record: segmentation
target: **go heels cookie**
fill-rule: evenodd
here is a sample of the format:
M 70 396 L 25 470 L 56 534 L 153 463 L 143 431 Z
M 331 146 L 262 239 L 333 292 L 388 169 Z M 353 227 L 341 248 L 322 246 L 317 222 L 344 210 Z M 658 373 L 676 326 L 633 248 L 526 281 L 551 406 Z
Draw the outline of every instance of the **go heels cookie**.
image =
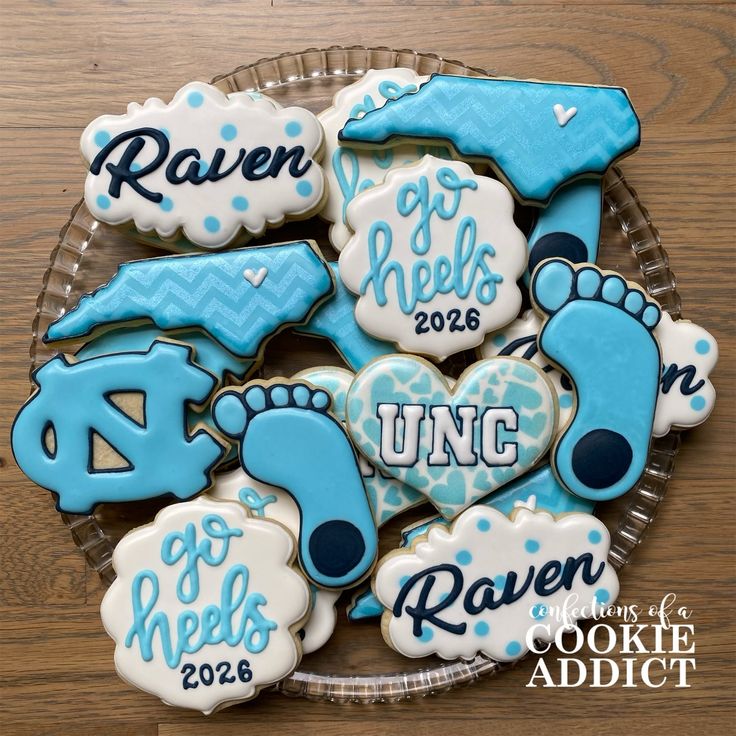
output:
M 133 685 L 160 698 L 165 703 L 208 713 L 256 697 L 260 690 L 290 674 L 302 659 L 298 631 L 310 608 L 310 593 L 306 582 L 292 567 L 295 549 L 291 535 L 277 523 L 249 517 L 239 504 L 205 498 L 164 508 L 152 523 L 128 533 L 115 548 L 113 563 L 117 577 L 103 598 L 101 613 L 104 627 L 115 643 L 115 665 L 120 676 Z

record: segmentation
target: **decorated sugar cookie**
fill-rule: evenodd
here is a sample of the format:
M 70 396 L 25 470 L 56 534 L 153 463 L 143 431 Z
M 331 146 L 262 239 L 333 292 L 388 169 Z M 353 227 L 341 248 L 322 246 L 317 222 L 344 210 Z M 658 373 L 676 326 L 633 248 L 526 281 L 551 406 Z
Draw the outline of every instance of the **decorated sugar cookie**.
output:
M 612 163 L 636 150 L 640 141 L 640 124 L 626 91 L 622 88 L 491 78 L 453 76 L 436 74 L 415 93 L 407 93 L 358 119 L 349 120 L 338 136 L 340 140 L 351 145 L 382 145 L 389 141 L 414 140 L 448 142 L 462 157 L 488 161 L 524 203 L 544 206 L 564 182 L 580 177 L 602 177 Z
M 325 195 L 324 175 L 316 160 L 323 144 L 322 128 L 314 115 L 301 107 L 283 108 L 245 94 L 226 95 L 215 87 L 194 81 L 180 89 L 169 104 L 152 97 L 142 105 L 131 103 L 124 115 L 102 115 L 87 126 L 79 144 L 90 169 L 85 186 L 85 203 L 96 218 L 113 226 L 132 222 L 139 232 L 156 234 L 161 240 L 176 240 L 181 232 L 192 244 L 211 249 L 223 248 L 239 237 L 243 229 L 249 235 L 259 235 L 268 227 L 279 226 L 287 218 L 306 218 L 318 209 Z
M 305 321 L 320 302 L 335 291 L 332 273 L 311 240 L 268 246 L 254 247 L 213 254 L 196 254 L 151 258 L 122 264 L 109 282 L 92 293 L 82 297 L 77 306 L 49 326 L 43 341 L 50 342 L 86 337 L 122 323 L 131 326 L 148 322 L 163 330 L 202 329 L 223 348 L 239 358 L 257 358 L 266 339 L 288 325 Z
M 210 486 L 212 471 L 227 449 L 205 427 L 196 427 L 191 435 L 186 417 L 191 406 L 204 405 L 217 385 L 214 377 L 193 363 L 193 350 L 188 346 L 156 340 L 147 351 L 115 354 L 78 361 L 60 354 L 32 374 L 37 389 L 19 412 L 12 428 L 12 447 L 17 464 L 32 481 L 56 494 L 58 510 L 68 513 L 90 513 L 98 503 L 132 501 L 171 495 L 179 499 L 190 498 Z
M 478 350 L 481 358 L 492 358 L 498 356 L 512 356 L 529 360 L 542 368 L 554 387 L 557 395 L 559 411 L 558 418 L 558 432 L 566 425 L 571 415 L 575 398 L 572 384 L 569 377 L 550 364 L 537 347 L 537 336 L 543 320 L 531 309 L 524 312 L 521 317 L 497 331 L 488 335 Z
M 549 513 L 555 516 L 574 512 L 591 513 L 595 504 L 589 500 L 580 498 L 568 492 L 555 477 L 548 464 L 510 483 L 501 490 L 477 502 L 495 509 L 508 516 L 521 506 Z M 357 593 L 353 598 L 347 612 L 348 620 L 355 621 L 380 616 L 384 609 L 371 589 Z M 437 524 L 449 527 L 449 522 L 443 516 L 434 516 L 419 521 L 402 529 L 401 548 L 411 547 L 414 541 L 427 533 L 430 527 Z
M 572 418 L 557 440 L 551 455 L 551 462 L 560 481 L 574 494 L 597 501 L 615 498 L 631 489 L 643 472 L 651 438 L 661 370 L 660 350 L 654 331 L 661 317 L 660 307 L 638 286 L 611 272 L 604 272 L 589 264 L 577 266 L 560 259 L 549 259 L 533 273 L 531 288 L 532 303 L 545 320 L 538 341 L 539 347 L 545 356 L 571 377 L 577 399 Z
M 510 322 L 518 314 L 522 297 L 516 282 L 526 268 L 526 240 L 513 221 L 514 201 L 507 189 L 496 180 L 475 175 L 469 165 L 426 156 L 417 164 L 389 172 L 385 182 L 362 193 L 347 206 L 347 223 L 354 233 L 339 257 L 339 272 L 345 286 L 358 296 L 355 312 L 356 321 L 369 334 L 395 343 L 399 349 L 441 360 L 453 354 L 480 344 L 486 334 Z
M 301 522 L 299 507 L 289 494 L 282 489 L 261 482 L 250 476 L 240 467 L 232 471 L 218 476 L 213 486 L 207 493 L 210 497 L 225 501 L 234 501 L 243 505 L 252 517 L 272 520 L 278 522 L 288 529 L 295 539 L 299 539 Z M 339 590 L 327 590 L 310 585 L 312 596 L 309 616 L 299 633 L 303 654 L 309 654 L 322 647 L 330 639 L 336 624 L 336 615 L 335 604 L 340 594 Z
M 374 185 L 383 181 L 388 171 L 415 162 L 428 153 L 449 158 L 447 151 L 437 146 L 429 147 L 423 144 L 410 144 L 387 147 L 381 150 L 367 151 L 339 144 L 338 133 L 349 119 L 362 117 L 366 113 L 383 105 L 386 101 L 417 90 L 419 85 L 429 78 L 417 75 L 413 70 L 402 68 L 393 68 L 382 70 L 369 70 L 362 78 L 339 91 L 335 96 L 331 107 L 319 114 L 318 118 L 325 131 L 325 148 L 323 165 L 328 185 L 328 196 L 319 215 L 331 223 L 329 234 L 330 241 L 337 251 L 342 250 L 350 237 L 350 232 L 345 222 L 345 213 L 347 206 L 357 194 Z
M 477 362 L 466 369 L 452 389 L 434 366 L 415 356 L 393 355 L 371 362 L 357 375 L 347 395 L 347 415 L 350 434 L 358 449 L 379 468 L 423 493 L 445 518 L 453 518 L 469 505 L 495 491 L 533 467 L 550 446 L 556 426 L 557 413 L 554 391 L 541 369 L 531 362 L 505 357 Z
M 657 437 L 664 436 L 672 427 L 689 428 L 699 425 L 708 418 L 714 407 L 716 394 L 709 377 L 718 359 L 718 346 L 714 337 L 702 327 L 687 320 L 673 320 L 667 312 L 662 312 L 661 320 L 654 331 L 661 347 L 663 368 L 652 433 Z
M 264 483 L 286 489 L 299 507 L 301 519 L 299 533 L 299 559 L 302 569 L 316 585 L 332 589 L 348 587 L 364 578 L 374 566 L 377 550 L 376 527 L 364 487 L 356 453 L 342 424 L 330 413 L 331 397 L 327 392 L 300 381 L 274 379 L 268 382 L 253 381 L 238 389 L 224 389 L 218 393 L 213 403 L 213 417 L 220 432 L 238 443 L 241 465 L 250 476 Z
M 310 594 L 306 581 L 293 569 L 294 541 L 281 525 L 262 519 L 250 518 L 239 504 L 203 498 L 170 506 L 160 512 L 153 523 L 130 532 L 118 543 L 112 558 L 117 577 L 103 598 L 101 613 L 104 626 L 115 642 L 115 665 L 122 679 L 172 705 L 200 710 L 205 713 L 254 698 L 260 690 L 290 674 L 301 660 L 301 650 L 297 633 L 310 607 Z
M 381 526 L 398 514 L 427 500 L 423 494 L 378 468 L 361 454 L 359 460 L 364 486 L 369 499 L 377 527 Z M 347 393 L 355 377 L 350 371 L 338 368 L 325 367 L 306 370 L 296 374 L 292 379 L 305 381 L 329 392 L 332 397 L 332 411 L 341 422 L 346 422 L 346 405 Z
M 552 515 L 519 507 L 510 518 L 488 506 L 476 506 L 463 512 L 448 530 L 441 526 L 431 526 L 427 536 L 415 540 L 412 549 L 392 552 L 379 562 L 373 589 L 384 608 L 382 631 L 388 644 L 408 658 L 436 654 L 444 659 L 471 658 L 479 652 L 499 661 L 514 661 L 528 652 L 530 638 L 552 642 L 558 629 L 587 617 L 616 600 L 620 588 L 616 574 L 607 559 L 611 539 L 605 526 L 592 515 L 573 513 L 556 520 Z M 574 601 L 574 612 L 568 609 L 567 620 L 560 613 L 570 595 Z

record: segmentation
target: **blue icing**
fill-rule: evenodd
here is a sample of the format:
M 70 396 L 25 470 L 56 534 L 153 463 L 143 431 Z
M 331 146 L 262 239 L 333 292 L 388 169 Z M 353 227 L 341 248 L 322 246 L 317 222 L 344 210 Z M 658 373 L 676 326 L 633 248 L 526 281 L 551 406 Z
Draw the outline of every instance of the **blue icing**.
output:
M 555 516 L 570 513 L 592 513 L 595 505 L 592 501 L 578 497 L 570 493 L 559 483 L 548 464 L 533 472 L 525 475 L 484 499 L 477 504 L 491 507 L 508 516 L 514 509 L 518 502 L 527 502 L 532 495 L 536 498 L 536 511 L 546 511 Z M 410 547 L 414 540 L 426 534 L 430 526 L 437 524 L 449 526 L 450 522 L 440 515 L 427 521 L 421 522 L 402 532 L 401 548 Z M 384 611 L 378 599 L 368 590 L 360 597 L 360 615 L 352 616 L 352 607 L 348 609 L 348 618 L 352 620 L 356 618 L 369 618 L 371 610 L 376 610 L 375 617 Z M 478 531 L 492 533 L 491 524 L 485 519 L 478 521 Z M 494 585 L 498 588 L 502 588 L 505 582 L 505 576 L 495 576 Z
M 373 565 L 377 552 L 377 533 L 372 511 L 369 505 L 355 452 L 342 424 L 328 412 L 331 397 L 323 390 L 298 382 L 271 385 L 247 384 L 243 389 L 222 391 L 213 403 L 213 417 L 221 431 L 238 442 L 241 466 L 252 476 L 264 482 L 287 490 L 299 507 L 301 520 L 298 543 L 301 568 L 314 583 L 326 588 L 344 588 L 361 580 Z M 323 472 L 327 465 L 330 473 Z
M 448 140 L 462 156 L 490 159 L 524 200 L 544 204 L 563 183 L 584 174 L 603 175 L 610 164 L 635 149 L 640 141 L 640 124 L 625 90 L 617 88 L 439 75 L 434 75 L 418 92 L 390 100 L 381 108 L 367 112 L 363 118 L 349 120 L 339 135 L 340 140 L 382 143 L 396 137 Z M 565 108 L 577 107 L 577 114 L 565 125 L 559 125 L 553 110 L 558 103 Z
M 539 348 L 571 377 L 577 393 L 577 411 L 555 446 L 551 461 L 565 486 L 579 496 L 595 500 L 609 500 L 626 492 L 635 484 L 645 467 L 658 392 L 661 363 L 659 346 L 651 331 L 660 314 L 658 305 L 650 304 L 641 312 L 645 302 L 642 292 L 634 288 L 623 294 L 617 277 L 604 277 L 597 268 L 588 265 L 576 271 L 564 260 L 551 260 L 536 271 L 532 280 L 531 295 L 537 307 L 550 315 L 539 336 Z M 626 310 L 636 294 L 636 313 Z
M 105 285 L 80 299 L 78 306 L 50 325 L 44 340 L 50 342 L 89 335 L 98 326 L 148 318 L 161 329 L 201 328 L 223 347 L 239 357 L 255 357 L 264 339 L 285 325 L 303 320 L 320 300 L 333 292 L 333 281 L 327 265 L 306 241 L 271 246 L 257 247 L 211 254 L 197 254 L 154 258 L 122 264 L 113 278 Z M 256 289 L 243 277 L 244 269 L 256 271 L 263 267 L 267 268 L 267 276 Z
M 365 333 L 356 322 L 354 314 L 356 297 L 347 290 L 339 277 L 338 263 L 335 262 L 328 264 L 335 278 L 335 294 L 318 307 L 306 323 L 295 328 L 301 334 L 320 337 L 330 340 L 353 370 L 358 370 L 375 358 L 395 352 L 391 344 L 374 338 Z
M 291 121 L 285 125 L 285 129 L 286 135 L 293 138 L 299 136 L 302 132 L 302 128 L 301 124 L 297 121 Z
M 348 620 L 355 621 L 380 616 L 384 610 L 382 605 L 369 588 L 355 597 L 348 609 Z
M 602 187 L 601 180 L 597 178 L 587 178 L 574 181 L 560 189 L 552 198 L 547 207 L 539 211 L 538 219 L 528 238 L 529 258 L 529 267 L 523 278 L 528 285 L 530 273 L 544 259 L 557 256 L 572 262 L 586 262 L 595 263 L 597 259 L 600 234 L 602 202 Z
M 218 597 L 219 605 L 207 605 L 201 614 L 190 608 L 179 615 L 175 626 L 170 623 L 167 613 L 163 610 L 155 611 L 160 595 L 160 585 L 157 573 L 150 569 L 140 570 L 133 579 L 130 591 L 132 612 L 131 625 L 124 640 L 125 647 L 132 648 L 137 639 L 142 660 L 147 663 L 154 659 L 153 642 L 159 641 L 164 660 L 170 669 L 178 668 L 184 655 L 197 653 L 205 646 L 213 646 L 225 642 L 232 646 L 236 642 L 241 643 L 247 652 L 259 653 L 267 647 L 271 631 L 277 629 L 277 623 L 267 618 L 259 607 L 268 605 L 267 599 L 259 592 L 248 592 L 249 568 L 237 562 L 224 575 Z M 175 596 L 183 605 L 196 602 L 200 594 L 199 573 L 200 562 L 211 567 L 218 567 L 227 559 L 231 538 L 243 537 L 243 529 L 229 527 L 221 515 L 208 513 L 202 519 L 200 525 L 205 537 L 199 542 L 197 525 L 191 522 L 181 531 L 174 531 L 164 537 L 160 552 L 162 563 L 179 569 Z M 229 625 L 219 625 L 229 616 Z M 195 637 L 190 635 L 198 629 L 200 633 Z
M 236 126 L 232 124 L 225 124 L 221 129 L 220 133 L 222 137 L 225 141 L 231 141 L 237 136 L 238 132 Z
M 223 455 L 224 448 L 203 429 L 189 437 L 185 420 L 187 403 L 203 403 L 215 387 L 215 378 L 190 362 L 190 348 L 163 342 L 154 342 L 146 353 L 127 353 L 98 357 L 70 364 L 64 356 L 57 356 L 36 371 L 33 378 L 39 389 L 19 411 L 12 429 L 12 444 L 16 462 L 31 480 L 58 495 L 58 509 L 68 513 L 89 513 L 97 503 L 148 499 L 170 493 L 179 498 L 188 498 L 210 486 L 212 469 Z M 107 470 L 94 468 L 92 453 L 93 432 L 110 445 L 127 464 L 123 467 Z M 124 392 L 142 393 L 144 400 L 144 425 L 122 412 L 108 396 Z M 50 428 L 55 438 L 53 452 L 47 445 L 43 437 Z
M 308 197 L 312 194 L 313 188 L 312 184 L 306 180 L 302 180 L 296 183 L 296 190 L 299 195 L 304 197 Z

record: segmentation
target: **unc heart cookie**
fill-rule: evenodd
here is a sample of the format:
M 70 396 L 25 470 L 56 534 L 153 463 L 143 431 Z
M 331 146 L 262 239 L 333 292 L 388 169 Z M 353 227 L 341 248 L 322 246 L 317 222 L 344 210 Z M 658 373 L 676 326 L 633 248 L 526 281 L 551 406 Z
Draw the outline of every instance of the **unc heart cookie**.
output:
M 349 431 L 357 447 L 377 467 L 423 493 L 445 518 L 453 518 L 475 501 L 491 493 L 533 467 L 550 446 L 556 426 L 557 412 L 554 391 L 541 369 L 529 362 L 507 357 L 477 362 L 466 369 L 452 389 L 436 368 L 420 358 L 406 355 L 392 355 L 372 362 L 358 373 L 348 393 L 347 414 Z
M 620 588 L 616 574 L 607 559 L 611 539 L 605 526 L 592 515 L 573 513 L 556 520 L 552 515 L 521 507 L 512 513 L 512 518 L 484 505 L 465 510 L 449 529 L 433 525 L 426 536 L 415 541 L 411 549 L 392 552 L 379 562 L 373 590 L 385 609 L 381 628 L 388 644 L 406 657 L 420 657 L 436 654 L 444 659 L 471 658 L 479 652 L 499 661 L 512 661 L 526 654 L 532 640 L 553 641 L 558 630 L 582 618 L 589 618 L 616 600 Z M 573 611 L 564 605 L 570 595 L 575 602 Z
M 355 310 L 356 321 L 369 334 L 395 343 L 401 351 L 417 353 L 439 360 L 480 344 L 486 334 L 512 321 L 521 307 L 521 293 L 516 283 L 527 265 L 527 246 L 524 236 L 514 223 L 514 199 L 503 184 L 487 177 L 477 176 L 467 164 L 426 156 L 417 164 L 389 172 L 384 182 L 360 194 L 347 206 L 346 221 L 354 233 L 339 257 L 339 271 L 342 281 L 358 298 Z
M 242 505 L 205 498 L 170 506 L 159 512 L 153 523 L 128 533 L 115 548 L 113 562 L 117 577 L 103 598 L 101 613 L 105 629 L 115 642 L 115 666 L 122 679 L 172 705 L 200 710 L 205 713 L 254 698 L 263 687 L 273 684 L 293 671 L 302 657 L 297 633 L 309 609 L 310 595 L 307 583 L 292 567 L 295 548 L 291 535 L 277 523 L 248 517 Z
M 415 162 L 431 151 L 434 155 L 450 158 L 449 153 L 441 147 L 415 143 L 386 147 L 380 150 L 369 151 L 339 144 L 338 133 L 349 119 L 362 117 L 365 113 L 383 106 L 386 101 L 417 90 L 419 85 L 427 81 L 428 77 L 418 75 L 412 70 L 404 68 L 370 70 L 356 82 L 340 90 L 334 97 L 332 106 L 317 116 L 325 131 L 325 145 L 323 165 L 328 186 L 328 196 L 319 215 L 330 223 L 329 240 L 336 250 L 341 251 L 351 236 L 345 221 L 346 208 L 356 195 L 368 188 L 383 181 L 389 171 Z
M 188 241 L 203 248 L 220 249 L 237 239 L 244 229 L 246 236 L 258 236 L 267 228 L 281 225 L 285 219 L 303 219 L 317 211 L 326 193 L 323 173 L 317 161 L 324 140 L 321 125 L 312 112 L 296 107 L 284 108 L 246 94 L 226 95 L 211 85 L 195 82 L 183 86 L 168 104 L 154 97 L 142 104 L 130 103 L 124 115 L 104 115 L 91 122 L 82 134 L 80 148 L 90 170 L 85 183 L 85 201 L 94 217 L 113 226 L 131 222 L 140 233 L 154 233 L 164 241 L 176 241 L 181 232 Z

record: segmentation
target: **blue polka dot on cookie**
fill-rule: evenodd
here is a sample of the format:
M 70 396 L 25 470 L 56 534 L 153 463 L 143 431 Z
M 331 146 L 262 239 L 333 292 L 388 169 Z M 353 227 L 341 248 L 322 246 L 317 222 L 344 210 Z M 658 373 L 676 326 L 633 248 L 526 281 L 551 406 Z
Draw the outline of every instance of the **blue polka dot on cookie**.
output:
M 474 629 L 476 635 L 481 636 L 486 636 L 489 632 L 490 628 L 487 622 L 481 621 L 475 624 Z
M 533 619 L 538 620 L 545 618 L 547 614 L 547 610 L 544 604 L 539 603 L 531 607 L 530 612 Z
M 197 91 L 193 91 L 188 94 L 187 100 L 188 104 L 193 108 L 199 108 L 203 103 L 204 99 L 203 94 Z
M 237 135 L 237 129 L 233 124 L 227 124 L 222 127 L 220 132 L 222 137 L 225 141 L 232 141 Z
M 233 208 L 239 211 L 243 211 L 247 210 L 249 205 L 248 201 L 245 197 L 241 196 L 235 196 L 232 200 L 231 204 Z
M 208 172 L 209 166 L 207 162 L 203 160 L 200 160 L 198 165 L 198 169 L 199 175 L 200 177 L 204 176 Z
M 164 135 L 167 139 L 170 138 L 170 133 L 168 129 L 166 128 L 160 128 L 160 130 Z
M 402 587 L 409 581 L 410 577 L 411 576 L 405 575 L 400 578 L 399 582 L 399 586 Z
M 299 181 L 296 186 L 296 190 L 298 194 L 304 197 L 308 197 L 312 194 L 313 188 L 311 184 L 307 181 Z
M 609 600 L 610 596 L 609 592 L 605 589 L 601 588 L 595 592 L 595 597 L 596 601 L 600 604 L 604 604 Z
M 212 216 L 207 216 L 204 221 L 204 225 L 206 230 L 211 233 L 216 233 L 220 228 L 220 222 L 216 217 Z
M 701 396 L 695 396 L 691 399 L 690 404 L 691 408 L 696 411 L 700 411 L 705 407 L 706 403 L 705 399 Z
M 490 530 L 492 524 L 486 519 L 482 519 L 477 522 L 477 529 L 482 532 L 486 532 Z
M 290 121 L 285 127 L 285 131 L 288 137 L 295 137 L 299 135 L 302 131 L 302 127 L 300 123 L 296 121 Z
M 136 162 L 134 162 L 130 164 L 130 171 L 135 172 L 139 171 L 141 169 L 141 165 Z
M 111 140 L 111 136 L 108 132 L 103 130 L 96 133 L 94 137 L 95 144 L 101 148 L 105 146 Z
M 172 210 L 174 205 L 172 200 L 168 197 L 164 197 L 159 204 L 160 207 L 163 211 L 168 212 Z
M 562 394 L 559 398 L 559 406 L 562 408 L 570 408 L 572 405 L 572 398 L 571 394 Z
M 537 540 L 531 539 L 526 540 L 524 547 L 526 551 L 530 553 L 536 553 L 540 548 L 540 544 Z
M 460 550 L 456 555 L 456 561 L 461 565 L 469 565 L 472 561 L 472 557 L 471 553 L 467 550 Z
M 110 207 L 111 203 L 110 199 L 104 195 L 98 195 L 96 200 L 97 206 L 103 209 L 107 209 Z
M 428 642 L 433 638 L 433 634 L 432 630 L 425 626 L 422 630 L 422 634 L 418 637 L 420 641 L 424 642 Z
M 695 349 L 698 354 L 704 355 L 708 353 L 710 349 L 710 345 L 708 341 L 704 339 L 696 341 Z
M 504 334 L 499 334 L 495 336 L 494 336 L 492 340 L 495 346 L 499 347 L 503 347 L 505 345 L 506 339 Z
M 505 650 L 507 655 L 514 657 L 518 655 L 521 651 L 521 644 L 517 641 L 512 641 L 507 644 Z
M 591 530 L 588 535 L 589 542 L 593 544 L 597 544 L 601 541 L 602 537 L 601 533 L 597 530 Z

